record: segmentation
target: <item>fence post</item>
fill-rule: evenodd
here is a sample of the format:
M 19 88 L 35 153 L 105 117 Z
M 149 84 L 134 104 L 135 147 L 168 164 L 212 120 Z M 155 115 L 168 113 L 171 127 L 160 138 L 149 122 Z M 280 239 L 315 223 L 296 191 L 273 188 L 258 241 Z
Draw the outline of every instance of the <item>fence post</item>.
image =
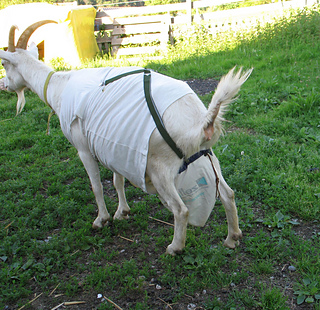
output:
M 192 21 L 192 0 L 186 0 L 187 10 L 187 21 L 188 25 L 191 25 Z

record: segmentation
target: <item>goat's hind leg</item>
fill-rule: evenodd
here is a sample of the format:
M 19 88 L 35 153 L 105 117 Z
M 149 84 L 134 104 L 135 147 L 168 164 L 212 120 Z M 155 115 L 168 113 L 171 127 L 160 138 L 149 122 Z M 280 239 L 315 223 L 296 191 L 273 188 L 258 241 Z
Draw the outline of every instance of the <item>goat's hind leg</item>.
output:
M 234 191 L 230 188 L 222 177 L 220 180 L 220 185 L 219 189 L 220 193 L 220 199 L 224 207 L 227 219 L 228 227 L 228 235 L 224 243 L 225 247 L 234 248 L 239 245 L 239 241 L 242 237 L 242 233 L 239 227 L 239 223 L 238 219 L 237 210 L 234 197 Z
M 235 203 L 234 194 L 233 190 L 227 184 L 222 175 L 220 166 L 217 158 L 214 154 L 212 157 L 215 168 L 216 167 L 219 177 L 219 187 L 220 199 L 224 207 L 226 215 L 228 226 L 228 235 L 224 243 L 225 247 L 234 248 L 239 245 L 239 241 L 242 237 L 242 233 L 239 227 L 239 223 L 236 205 Z
M 150 178 L 159 195 L 161 200 L 166 207 L 173 213 L 174 217 L 174 236 L 171 244 L 167 248 L 166 253 L 172 255 L 181 253 L 185 246 L 187 228 L 189 212 L 187 208 L 184 204 L 179 195 L 176 189 L 174 182 L 174 177 L 167 174 L 163 171 L 167 171 L 171 170 L 163 166 L 163 169 L 155 170 L 157 169 L 151 171 L 156 171 Z
M 127 203 L 124 190 L 124 178 L 121 174 L 114 173 L 113 176 L 113 182 L 118 195 L 118 197 L 119 203 L 118 208 L 114 216 L 114 219 L 122 220 L 123 219 L 127 219 L 129 218 L 130 208 Z

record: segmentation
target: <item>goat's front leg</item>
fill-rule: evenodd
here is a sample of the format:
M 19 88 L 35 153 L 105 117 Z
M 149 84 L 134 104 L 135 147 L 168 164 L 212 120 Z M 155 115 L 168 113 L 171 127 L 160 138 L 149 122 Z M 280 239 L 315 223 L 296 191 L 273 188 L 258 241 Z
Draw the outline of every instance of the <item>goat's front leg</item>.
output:
M 98 163 L 93 157 L 88 146 L 86 137 L 82 133 L 82 129 L 80 124 L 80 120 L 76 121 L 78 122 L 73 122 L 71 128 L 72 140 L 74 145 L 78 151 L 78 154 L 85 168 L 90 180 L 95 197 L 98 208 L 98 215 L 93 224 L 93 228 L 102 228 L 107 222 L 111 218 L 106 208 L 105 202 L 104 200 L 103 189 L 101 181 L 99 168 Z
M 103 193 L 103 188 L 101 183 L 99 167 L 97 162 L 92 156 L 89 150 L 86 151 L 82 150 L 78 150 L 79 157 L 83 163 L 88 175 L 91 182 L 93 192 L 95 196 L 96 201 L 98 208 L 98 215 L 92 225 L 94 229 L 101 228 L 105 225 L 110 218 L 110 216 L 106 208 Z
M 114 219 L 122 220 L 123 219 L 127 219 L 129 218 L 130 208 L 127 203 L 124 190 L 124 178 L 121 174 L 114 173 L 113 176 L 113 182 L 118 195 L 118 197 L 119 203 L 118 208 L 114 216 Z
M 170 205 L 173 211 L 174 217 L 174 235 L 172 243 L 168 246 L 166 250 L 167 254 L 173 255 L 181 253 L 185 246 L 187 227 L 188 222 L 189 212 L 186 206 L 182 203 L 177 200 L 176 201 L 172 203 L 167 204 Z

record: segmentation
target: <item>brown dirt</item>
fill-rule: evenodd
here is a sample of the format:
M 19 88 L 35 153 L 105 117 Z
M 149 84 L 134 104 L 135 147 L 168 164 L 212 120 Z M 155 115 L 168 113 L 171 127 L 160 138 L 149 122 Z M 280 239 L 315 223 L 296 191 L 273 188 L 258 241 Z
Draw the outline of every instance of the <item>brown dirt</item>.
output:
M 213 91 L 214 91 L 217 86 L 219 82 L 220 81 L 218 81 L 214 79 L 209 79 L 203 80 L 191 79 L 193 80 L 188 80 L 186 81 L 187 83 L 193 90 L 197 95 L 201 95 L 202 96 L 208 94 L 209 94 Z

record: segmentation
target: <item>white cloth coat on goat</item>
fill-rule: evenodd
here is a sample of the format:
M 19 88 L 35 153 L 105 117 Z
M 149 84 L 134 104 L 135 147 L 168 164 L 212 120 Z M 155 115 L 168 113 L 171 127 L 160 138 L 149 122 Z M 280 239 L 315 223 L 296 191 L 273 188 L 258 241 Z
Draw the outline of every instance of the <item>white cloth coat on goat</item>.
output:
M 60 115 L 60 122 L 62 130 L 69 141 L 73 144 L 70 129 L 72 122 L 78 118 L 81 119 L 83 133 L 87 137 L 90 150 L 93 156 L 109 169 L 120 174 L 137 186 L 146 191 L 145 176 L 149 143 L 150 136 L 156 127 L 148 108 L 144 93 L 143 73 L 135 74 L 124 77 L 105 86 L 100 86 L 104 81 L 123 73 L 140 69 L 136 67 L 118 68 L 109 68 L 89 69 L 80 70 L 74 73 L 68 82 L 62 95 L 62 99 Z M 193 92 L 186 83 L 157 73 L 151 72 L 151 94 L 161 116 L 171 104 L 185 95 Z

